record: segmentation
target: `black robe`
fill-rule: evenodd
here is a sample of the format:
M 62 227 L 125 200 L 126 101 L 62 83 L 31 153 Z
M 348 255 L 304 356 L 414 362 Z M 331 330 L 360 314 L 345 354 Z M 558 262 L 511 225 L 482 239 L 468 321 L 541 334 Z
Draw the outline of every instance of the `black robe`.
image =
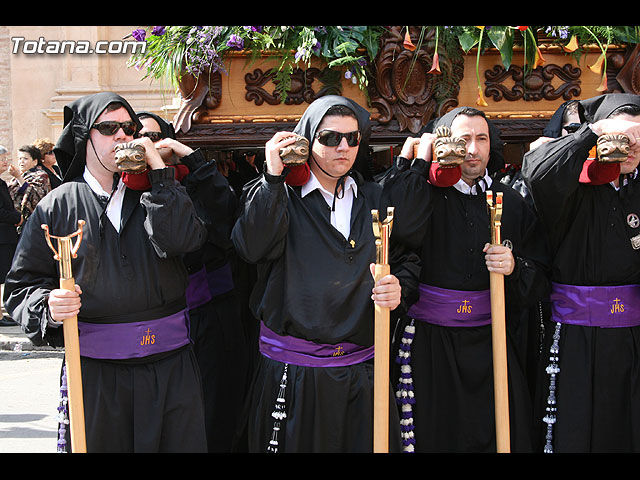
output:
M 114 323 L 154 319 L 186 309 L 185 293 L 188 277 L 181 257 L 184 253 L 198 249 L 206 237 L 204 226 L 195 216 L 193 205 L 185 191 L 174 179 L 172 170 L 162 169 L 150 173 L 152 188 L 148 193 L 126 189 L 122 209 L 121 231 L 117 232 L 104 212 L 106 200 L 101 200 L 81 177 L 62 184 L 41 201 L 26 223 L 5 286 L 5 306 L 34 344 L 64 345 L 63 329 L 48 326 L 48 293 L 59 286 L 59 265 L 46 242 L 42 224 L 47 224 L 52 235 L 68 235 L 76 231 L 79 219 L 86 220 L 77 259 L 72 260 L 73 277 L 82 290 L 79 322 Z M 202 414 L 202 394 L 199 374 L 191 346 L 132 360 L 97 360 L 81 357 L 87 431 L 87 447 L 89 451 L 201 451 L 206 448 Z M 131 389 L 146 388 L 142 379 L 149 375 L 156 377 L 158 390 L 148 390 L 130 406 Z M 173 407 L 179 413 L 175 420 L 158 421 Z M 134 418 L 142 419 L 143 411 L 149 427 L 135 427 Z M 140 429 L 134 437 L 131 429 Z
M 553 257 L 551 280 L 556 283 L 583 286 L 611 286 L 640 284 L 640 253 L 631 248 L 630 237 L 638 233 L 627 226 L 626 216 L 630 213 L 640 214 L 640 180 L 630 177 L 627 184 L 618 191 L 610 184 L 590 185 L 579 182 L 580 171 L 598 137 L 585 122 L 577 132 L 554 140 L 524 155 L 523 174 L 545 227 Z M 540 426 L 540 443 L 545 442 L 546 426 L 542 422 L 546 412 L 551 377 L 544 370 L 551 363 L 549 349 L 554 342 L 553 331 L 559 331 L 559 372 L 555 381 L 557 417 L 552 427 L 551 449 L 556 452 L 617 452 L 640 451 L 640 396 L 637 387 L 640 383 L 639 357 L 640 327 L 604 328 L 552 323 L 548 324 L 540 373 L 536 420 Z M 613 94 L 611 100 L 624 99 Z
M 495 436 L 491 326 L 453 327 L 435 325 L 412 319 L 408 314 L 402 322 L 396 336 L 397 352 L 402 346 L 402 331 L 413 323 L 415 329 L 410 350 L 410 365 L 415 404 L 411 406 L 413 422 L 413 448 L 418 452 L 495 452 Z M 419 283 L 446 289 L 465 291 L 489 290 L 489 274 L 485 262 L 484 245 L 491 242 L 484 179 L 476 184 L 479 194 L 465 194 L 452 187 L 435 187 L 428 182 L 429 163 L 419 159 L 385 182 L 385 195 L 398 211 L 391 241 L 402 243 L 419 252 L 423 266 Z M 502 238 L 511 242 L 516 265 L 513 273 L 505 278 L 506 315 L 512 452 L 531 451 L 531 396 L 526 375 L 526 354 L 530 343 L 527 312 L 546 292 L 548 284 L 544 270 L 546 259 L 543 246 L 538 240 L 539 232 L 535 215 L 516 191 L 495 181 L 489 189 L 503 194 Z M 395 370 L 393 380 L 399 380 L 403 373 L 399 364 Z
M 255 316 L 275 333 L 325 344 L 353 343 L 365 347 L 373 345 L 374 304 L 370 300 L 373 283 L 369 265 L 375 262 L 375 240 L 373 235 L 371 209 L 387 210 L 381 203 L 381 186 L 358 177 L 358 193 L 352 208 L 351 234 L 348 242 L 330 223 L 330 207 L 317 190 L 302 198 L 300 188 L 285 185 L 283 177 L 260 178 L 250 184 L 244 194 L 244 211 L 234 228 L 232 238 L 240 255 L 247 261 L 257 263 L 258 279 L 251 298 L 251 306 Z M 348 367 L 313 368 L 289 365 L 289 384 L 288 388 L 285 451 L 366 452 L 372 449 L 372 362 L 368 361 Z M 251 395 L 253 399 L 249 413 L 249 449 L 262 453 L 268 445 L 273 425 L 271 417 L 283 372 L 282 363 L 261 356 Z M 400 248 L 391 257 L 392 273 L 399 277 L 401 284 L 415 282 L 418 269 L 416 256 L 399 254 Z M 400 445 L 398 423 L 391 426 L 392 445 L 396 448 Z
M 236 279 L 229 276 L 235 261 L 235 253 L 230 237 L 235 218 L 237 199 L 226 179 L 218 170 L 215 162 L 207 161 L 200 150 L 196 150 L 191 154 L 180 159 L 180 163 L 187 166 L 190 172 L 181 180 L 194 204 L 198 217 L 202 220 L 208 231 L 207 241 L 200 249 L 184 255 L 184 262 L 190 275 L 196 275 L 204 269 L 208 277 L 220 272 L 218 279 L 211 283 L 219 287 L 210 288 L 211 300 L 190 309 L 190 332 L 203 383 L 208 450 L 215 453 L 226 453 L 232 451 L 236 427 L 240 422 L 240 417 L 245 398 L 250 356 L 247 335 L 241 318 L 239 300 L 235 287 Z

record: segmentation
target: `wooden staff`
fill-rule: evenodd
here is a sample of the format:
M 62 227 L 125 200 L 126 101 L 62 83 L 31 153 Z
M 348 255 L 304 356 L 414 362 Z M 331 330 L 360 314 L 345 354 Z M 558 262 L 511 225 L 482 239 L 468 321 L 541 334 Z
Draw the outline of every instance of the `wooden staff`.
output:
M 510 432 L 507 359 L 504 278 L 504 274 L 490 272 L 490 283 L 492 326 L 493 365 L 494 379 L 494 399 L 496 434 L 496 445 L 498 453 L 510 453 Z M 501 245 L 501 240 L 502 192 L 496 192 L 495 203 L 492 191 L 487 191 L 486 194 L 490 219 L 491 245 Z
M 77 315 L 63 320 L 63 326 L 68 397 L 69 418 L 72 453 L 86 453 L 86 444 L 84 410 L 78 327 Z M 71 258 L 77 258 L 77 252 L 82 239 L 82 228 L 85 223 L 85 220 L 78 220 L 79 229 L 74 233 L 65 237 L 57 237 L 50 235 L 47 224 L 41 226 L 45 231 L 45 237 L 48 245 L 54 253 L 54 258 L 60 262 L 60 288 L 71 291 L 75 291 L 75 281 L 72 274 L 71 265 Z M 52 245 L 51 238 L 58 239 L 58 250 Z M 76 242 L 72 245 L 71 238 L 77 236 Z
M 374 453 L 388 453 L 389 447 L 389 392 L 390 380 L 389 376 L 390 356 L 390 316 L 388 308 L 375 305 L 374 342 L 374 402 L 373 449 Z M 388 207 L 387 212 L 387 218 L 381 223 L 377 210 L 372 210 L 373 230 L 376 241 L 376 262 L 374 274 L 374 282 L 377 283 L 381 278 L 390 273 L 390 268 L 388 260 L 388 248 L 393 220 L 394 207 Z

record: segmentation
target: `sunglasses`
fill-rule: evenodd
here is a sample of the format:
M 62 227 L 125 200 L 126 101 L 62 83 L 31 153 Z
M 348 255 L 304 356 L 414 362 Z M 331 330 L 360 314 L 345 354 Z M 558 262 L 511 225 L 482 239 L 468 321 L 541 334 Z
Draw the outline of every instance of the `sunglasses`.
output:
M 151 131 L 143 133 L 140 135 L 143 136 L 150 138 L 151 141 L 155 143 L 164 138 L 161 132 L 158 132 Z
M 105 121 L 94 125 L 91 127 L 98 130 L 101 135 L 108 136 L 115 135 L 117 131 L 121 128 L 126 135 L 131 136 L 136 132 L 137 128 L 137 124 L 132 121 L 119 122 L 113 121 Z
M 315 135 L 319 143 L 325 146 L 334 147 L 338 146 L 341 142 L 344 137 L 347 141 L 348 146 L 353 147 L 357 146 L 360 141 L 360 131 L 355 131 L 344 133 L 338 132 L 331 130 L 322 130 Z

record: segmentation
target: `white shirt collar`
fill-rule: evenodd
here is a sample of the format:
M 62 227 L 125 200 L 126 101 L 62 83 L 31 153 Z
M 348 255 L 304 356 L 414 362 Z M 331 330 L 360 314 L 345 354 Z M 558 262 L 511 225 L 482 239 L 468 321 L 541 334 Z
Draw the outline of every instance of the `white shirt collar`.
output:
M 472 195 L 477 194 L 477 184 L 470 186 L 461 178 L 454 186 L 457 190 L 464 194 L 468 195 Z M 485 174 L 483 178 L 486 183 L 486 189 L 490 188 L 492 184 L 492 180 L 488 173 L 488 170 L 485 170 Z
M 332 199 L 335 192 L 330 192 L 323 187 L 320 183 L 315 175 L 310 171 L 310 177 L 308 181 L 302 186 L 301 191 L 301 197 L 304 197 L 313 191 L 319 189 L 324 196 Z M 351 176 L 347 176 L 345 180 L 344 189 L 346 193 L 349 189 L 353 189 L 354 197 L 357 197 L 357 184 Z
M 125 189 L 125 185 L 121 177 L 116 190 L 110 200 L 106 210 L 106 214 L 109 219 L 116 230 L 119 232 L 120 230 L 121 213 Z M 103 189 L 98 180 L 94 177 L 86 166 L 85 167 L 83 177 L 91 189 L 99 196 L 108 199 L 111 194 Z

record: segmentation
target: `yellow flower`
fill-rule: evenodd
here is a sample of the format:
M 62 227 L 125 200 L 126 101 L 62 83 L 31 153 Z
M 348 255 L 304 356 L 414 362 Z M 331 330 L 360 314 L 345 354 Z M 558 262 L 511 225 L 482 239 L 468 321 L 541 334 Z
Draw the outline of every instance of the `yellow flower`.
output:
M 573 52 L 578 49 L 578 43 L 576 35 L 573 35 L 571 39 L 567 45 L 563 46 L 563 49 L 567 52 Z
M 601 73 L 603 65 L 605 58 L 604 53 L 602 53 L 594 64 L 588 67 L 592 72 L 597 73 Z
M 478 94 L 477 98 L 476 103 L 478 106 L 487 107 L 488 105 L 483 95 L 482 89 L 479 85 L 478 87 Z

